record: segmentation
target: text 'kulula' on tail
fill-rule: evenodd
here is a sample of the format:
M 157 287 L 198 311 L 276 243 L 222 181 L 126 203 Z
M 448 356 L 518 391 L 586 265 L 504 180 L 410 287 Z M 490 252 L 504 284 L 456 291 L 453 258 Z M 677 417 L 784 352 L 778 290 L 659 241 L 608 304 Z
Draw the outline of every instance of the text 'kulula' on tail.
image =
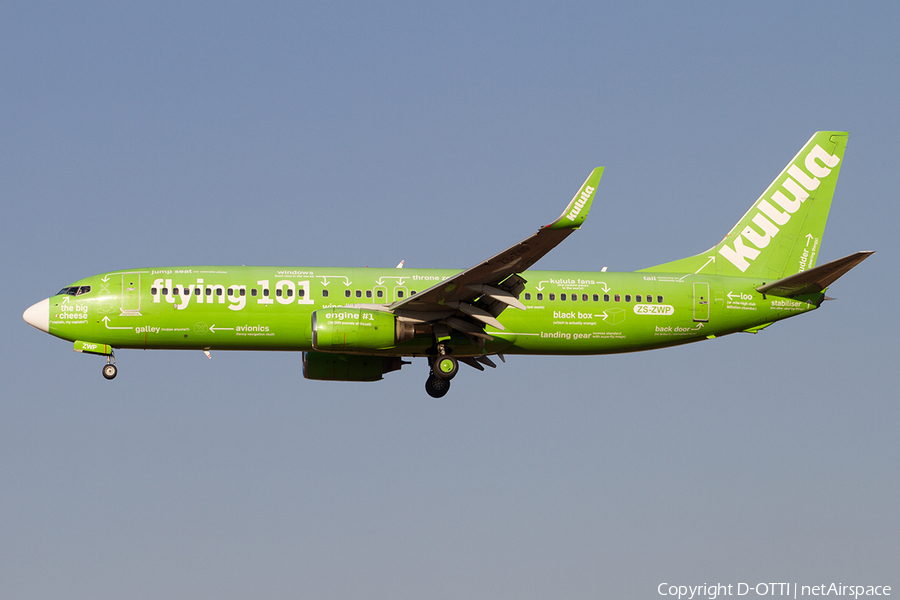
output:
M 706 252 L 641 270 L 646 272 L 701 273 L 734 276 L 760 277 L 775 280 L 815 267 L 848 136 L 846 132 L 824 131 L 814 135 L 721 242 Z

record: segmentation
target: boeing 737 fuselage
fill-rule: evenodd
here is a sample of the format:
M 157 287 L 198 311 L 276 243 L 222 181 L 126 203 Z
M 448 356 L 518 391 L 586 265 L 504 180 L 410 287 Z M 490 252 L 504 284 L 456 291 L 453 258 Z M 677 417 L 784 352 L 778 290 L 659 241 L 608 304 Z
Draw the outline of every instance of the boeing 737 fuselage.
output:
M 374 381 L 407 363 L 403 357 L 427 357 L 430 369 L 425 388 L 432 397 L 444 396 L 461 362 L 479 370 L 497 365 L 490 357 L 517 354 L 608 354 L 662 348 L 744 331 L 754 333 L 776 321 L 819 308 L 829 285 L 872 253 L 863 251 L 816 267 L 823 233 L 847 139 L 846 132 L 817 132 L 718 246 L 704 253 L 632 273 L 549 271 L 529 270 L 532 265 L 585 221 L 603 170 L 595 169 L 557 220 L 513 247 L 467 270 L 204 266 L 149 268 L 110 272 L 79 280 L 26 310 L 24 318 L 31 325 L 74 344 L 74 350 L 108 357 L 102 373 L 109 380 L 116 376 L 114 349 L 274 350 L 303 352 L 303 374 L 313 380 Z

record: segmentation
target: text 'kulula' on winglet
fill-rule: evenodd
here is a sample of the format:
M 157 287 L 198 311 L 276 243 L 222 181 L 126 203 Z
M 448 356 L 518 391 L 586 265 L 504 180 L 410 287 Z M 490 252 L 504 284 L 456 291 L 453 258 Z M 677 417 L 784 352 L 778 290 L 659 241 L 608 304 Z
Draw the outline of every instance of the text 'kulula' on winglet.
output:
M 578 229 L 585 220 L 587 216 L 599 182 L 603 173 L 604 167 L 597 167 L 592 172 L 558 219 L 544 228 L 547 229 Z

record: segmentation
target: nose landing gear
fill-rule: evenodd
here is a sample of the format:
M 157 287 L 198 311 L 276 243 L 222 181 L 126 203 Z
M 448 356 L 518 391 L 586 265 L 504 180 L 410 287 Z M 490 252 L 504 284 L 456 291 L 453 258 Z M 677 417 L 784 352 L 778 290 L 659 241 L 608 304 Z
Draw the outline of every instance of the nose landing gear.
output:
M 111 355 L 107 355 L 107 364 L 103 366 L 102 373 L 103 377 L 108 380 L 111 380 L 115 378 L 117 374 L 117 368 L 115 364 L 115 358 L 114 354 L 109 354 Z

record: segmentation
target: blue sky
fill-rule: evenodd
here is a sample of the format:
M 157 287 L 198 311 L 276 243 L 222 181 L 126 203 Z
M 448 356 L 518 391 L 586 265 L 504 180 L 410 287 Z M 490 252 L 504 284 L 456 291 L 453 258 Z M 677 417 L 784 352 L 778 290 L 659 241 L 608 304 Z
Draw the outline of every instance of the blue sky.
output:
M 3 269 L 0 428 L 0 596 L 7 598 L 654 598 L 660 583 L 837 582 L 900 587 L 896 562 L 900 484 L 896 377 L 898 322 L 896 160 L 900 153 L 899 7 L 892 3 L 554 3 L 463 3 L 435 6 L 419 3 L 35 3 L 0 8 L 0 244 Z M 102 380 L 99 361 L 29 327 L 20 319 L 23 309 L 80 277 L 126 268 L 186 264 L 269 264 L 299 266 L 389 266 L 465 268 L 520 240 L 554 218 L 594 166 L 607 166 L 586 226 L 540 262 L 541 269 L 632 270 L 703 251 L 722 237 L 814 132 L 825 128 L 851 133 L 819 261 L 867 249 L 878 253 L 830 288 L 839 301 L 751 336 L 742 334 L 671 350 L 607 357 L 515 357 L 489 373 L 464 369 L 442 402 L 424 396 L 425 363 L 419 361 L 375 384 L 332 384 L 303 380 L 299 355 L 121 351 L 116 381 Z

